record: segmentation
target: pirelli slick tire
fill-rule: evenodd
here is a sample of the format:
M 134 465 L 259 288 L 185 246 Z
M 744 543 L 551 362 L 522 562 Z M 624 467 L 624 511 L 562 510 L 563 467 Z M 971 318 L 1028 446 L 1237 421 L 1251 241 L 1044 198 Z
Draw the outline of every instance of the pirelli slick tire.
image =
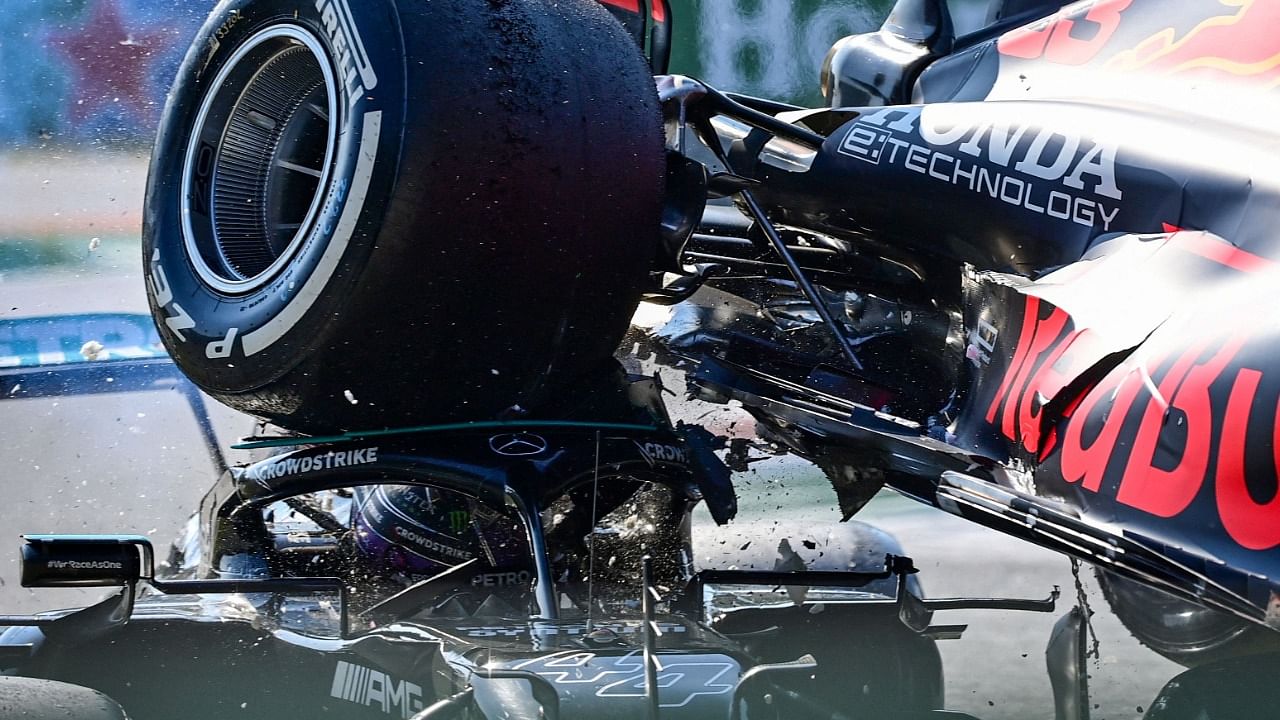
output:
M 664 171 L 661 120 L 652 78 L 638 49 L 607 11 L 590 0 L 230 0 L 219 3 L 186 56 L 166 106 L 150 170 L 144 224 L 144 261 L 150 305 L 165 344 L 181 369 L 204 390 L 230 406 L 306 433 L 497 416 L 515 406 L 535 411 L 585 376 L 611 368 L 609 358 L 635 307 L 655 249 Z

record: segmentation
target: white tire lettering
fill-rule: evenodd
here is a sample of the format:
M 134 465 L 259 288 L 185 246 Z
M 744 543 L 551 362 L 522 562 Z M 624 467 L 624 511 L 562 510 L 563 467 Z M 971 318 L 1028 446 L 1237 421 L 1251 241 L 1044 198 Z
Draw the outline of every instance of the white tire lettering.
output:
M 168 283 L 163 269 L 159 264 L 159 251 L 158 249 L 153 253 L 152 260 L 152 271 L 150 279 L 152 292 L 155 299 L 156 304 L 161 307 L 167 306 L 173 299 L 172 290 Z
M 194 328 L 196 324 L 189 314 L 174 300 L 172 289 L 162 268 L 159 263 L 159 249 L 153 252 L 151 274 L 149 281 L 156 304 L 165 312 L 164 323 L 174 334 L 180 342 L 188 342 L 183 331 Z
M 188 341 L 182 331 L 195 328 L 196 324 L 189 314 L 177 303 L 173 301 L 166 309 L 170 310 L 173 314 L 165 319 L 165 324 L 178 338 L 182 343 Z
M 230 328 L 227 334 L 223 340 L 214 341 L 209 343 L 206 348 L 206 356 L 210 359 L 218 359 L 230 357 L 234 346 L 234 342 L 236 337 L 239 332 L 239 328 Z

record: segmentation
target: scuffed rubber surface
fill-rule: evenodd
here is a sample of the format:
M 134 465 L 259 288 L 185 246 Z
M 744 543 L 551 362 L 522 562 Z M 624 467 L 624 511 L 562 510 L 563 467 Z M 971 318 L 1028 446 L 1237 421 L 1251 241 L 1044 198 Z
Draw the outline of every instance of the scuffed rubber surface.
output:
M 122 720 L 127 717 L 119 706 L 104 695 L 91 689 L 54 681 L 16 677 L 0 677 L 0 719 L 13 720 Z

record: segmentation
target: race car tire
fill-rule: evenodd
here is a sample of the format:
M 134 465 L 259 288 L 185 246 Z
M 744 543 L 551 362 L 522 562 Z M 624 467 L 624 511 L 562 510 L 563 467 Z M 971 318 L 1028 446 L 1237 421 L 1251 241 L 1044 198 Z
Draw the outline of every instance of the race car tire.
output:
M 120 706 L 103 694 L 88 688 L 55 681 L 20 677 L 0 676 L 0 718 L 22 718 L 26 720 L 125 720 L 126 716 Z
M 356 3 L 345 0 L 223 0 L 209 17 L 182 64 L 163 114 L 147 185 L 143 233 L 144 269 L 151 312 L 177 365 L 200 387 L 225 404 L 304 433 L 522 415 L 547 406 L 560 393 L 608 364 L 637 301 L 655 252 L 665 165 L 661 121 L 652 77 L 639 50 L 609 13 L 592 0 L 374 0 Z
M 1141 643 L 1168 659 L 1187 667 L 1197 667 L 1233 657 L 1280 650 L 1280 634 L 1223 612 L 1198 605 L 1099 568 L 1096 574 L 1105 599 L 1121 622 Z

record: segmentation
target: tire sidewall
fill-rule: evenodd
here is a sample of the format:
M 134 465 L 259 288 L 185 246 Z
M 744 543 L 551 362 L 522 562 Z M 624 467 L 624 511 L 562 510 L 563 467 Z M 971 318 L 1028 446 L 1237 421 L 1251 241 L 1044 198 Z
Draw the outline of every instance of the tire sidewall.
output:
M 399 154 L 398 140 L 403 122 L 403 45 L 395 8 L 389 0 L 308 0 L 237 0 L 221 3 L 208 18 L 183 62 L 164 111 L 148 180 L 143 236 L 144 272 L 150 307 L 168 351 L 198 385 L 217 392 L 240 392 L 262 386 L 284 375 L 312 349 L 323 344 L 327 326 L 343 313 L 341 306 L 367 262 L 394 178 Z M 284 25 L 299 28 L 317 41 L 338 87 L 336 135 L 326 189 L 309 231 L 294 250 L 292 259 L 259 287 L 239 295 L 219 290 L 201 279 L 187 251 L 184 211 L 185 175 L 191 162 L 188 146 L 202 106 L 222 70 L 248 42 L 266 30 Z M 199 214 L 205 206 L 193 200 L 190 223 L 211 222 Z

